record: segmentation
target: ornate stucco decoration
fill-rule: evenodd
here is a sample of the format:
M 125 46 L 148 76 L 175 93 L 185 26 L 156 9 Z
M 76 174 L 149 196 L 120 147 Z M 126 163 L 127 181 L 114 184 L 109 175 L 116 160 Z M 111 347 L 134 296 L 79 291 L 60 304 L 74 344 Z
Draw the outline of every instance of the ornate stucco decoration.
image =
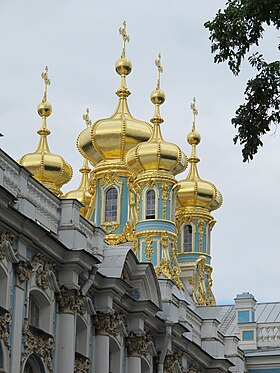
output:
M 146 261 L 149 262 L 151 261 L 152 256 L 154 252 L 154 250 L 152 246 L 152 238 L 150 234 L 148 234 L 145 238 L 145 245 L 146 243 L 144 251 L 146 257 Z
M 110 234 L 105 236 L 104 239 L 107 244 L 112 245 L 117 245 L 121 243 L 129 242 L 133 242 L 135 232 L 134 227 L 132 222 L 127 222 L 124 228 L 124 232 L 119 234 Z M 115 229 L 120 225 L 118 224 L 110 226 L 107 225 L 105 229 L 102 224 L 101 226 L 109 233 Z M 112 230 L 108 231 L 108 227 L 112 227 Z
M 54 273 L 55 269 L 55 265 L 52 263 L 47 262 L 43 259 L 43 255 L 39 253 L 38 254 L 34 256 L 31 262 L 31 264 L 33 268 L 33 272 L 36 272 L 36 285 L 43 290 L 45 290 L 49 288 L 50 287 L 50 283 L 54 281 L 56 282 Z M 57 290 L 59 289 L 54 289 Z
M 202 373 L 202 371 L 198 366 L 194 364 L 195 365 L 193 365 L 189 368 L 184 371 L 187 373 Z
M 22 355 L 23 362 L 30 354 L 35 353 L 41 357 L 48 368 L 50 373 L 52 370 L 52 364 L 53 354 L 55 349 L 54 342 L 54 338 L 48 334 L 38 330 L 33 327 L 29 326 L 28 324 L 24 324 L 23 329 L 23 337 L 24 351 Z
M 20 283 L 22 283 L 30 278 L 32 271 L 33 268 L 29 261 L 26 261 L 20 260 L 16 266 L 16 270 L 17 278 Z
M 164 362 L 164 373 L 172 373 L 176 372 L 176 368 L 178 364 L 177 361 L 176 357 L 173 355 L 167 355 Z
M 86 306 L 87 304 L 86 297 L 81 295 L 77 289 L 69 289 L 64 286 L 63 285 L 60 289 L 60 293 L 56 294 L 56 298 L 58 303 L 60 313 L 78 313 L 82 315 L 86 312 Z
M 13 248 L 14 236 L 9 232 L 5 232 L 1 234 L 0 239 L 0 260 L 6 259 L 12 263 L 18 263 L 18 260 L 14 252 Z
M 139 356 L 137 357 L 143 356 L 147 356 L 149 352 L 150 340 L 146 335 L 137 336 L 134 332 L 130 332 L 128 338 L 127 336 L 126 342 L 127 352 L 129 356 Z
M 4 314 L 0 316 L 0 339 L 2 339 L 5 345 L 9 348 L 10 348 L 9 341 L 10 332 L 10 328 L 12 320 L 11 315 L 9 312 L 5 312 Z
M 115 184 L 117 184 L 122 185 L 122 181 L 118 175 L 114 172 L 112 171 L 111 171 L 104 173 L 104 174 L 100 184 L 101 186 L 105 186 L 106 185 L 111 186 Z
M 197 260 L 195 266 L 193 276 L 189 281 L 193 287 L 192 291 L 196 302 L 199 305 L 215 305 L 216 303 L 215 298 L 212 291 L 212 278 L 211 274 L 213 268 L 205 263 L 206 259 L 204 255 L 201 255 Z
M 117 336 L 119 333 L 120 335 L 121 325 L 124 321 L 124 315 L 122 314 L 99 313 L 98 313 L 94 318 L 95 331 L 96 335 L 107 335 Z
M 83 356 L 76 353 L 74 367 L 74 373 L 90 373 L 91 367 L 91 363 L 89 359 Z

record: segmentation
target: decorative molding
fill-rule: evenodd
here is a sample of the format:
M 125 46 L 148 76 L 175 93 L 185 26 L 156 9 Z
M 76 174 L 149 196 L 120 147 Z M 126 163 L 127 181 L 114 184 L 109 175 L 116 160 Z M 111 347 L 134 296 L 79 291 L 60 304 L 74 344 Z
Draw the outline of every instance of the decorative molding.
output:
M 59 311 L 61 313 L 74 313 L 72 314 L 78 313 L 82 315 L 85 314 L 87 305 L 86 297 L 81 295 L 77 289 L 69 289 L 64 286 L 61 286 L 60 291 L 60 293 L 56 294 L 56 299 L 58 303 Z
M 44 290 L 48 289 L 50 285 L 50 281 L 51 273 L 54 273 L 55 269 L 55 264 L 44 261 L 43 256 L 42 254 L 38 253 L 33 258 L 31 262 L 32 268 L 33 266 L 33 271 L 36 272 L 36 285 L 43 290 Z
M 149 338 L 145 335 L 137 336 L 134 332 L 130 332 L 129 335 L 126 340 L 126 344 L 128 356 L 136 356 L 140 357 L 143 356 L 147 356 L 149 352 L 149 347 L 151 342 Z
M 124 322 L 124 315 L 122 314 L 99 313 L 98 313 L 96 314 L 94 318 L 95 331 L 96 335 L 105 335 L 110 336 L 108 335 L 116 336 L 121 333 L 120 332 L 121 328 L 121 323 Z
M 10 232 L 5 232 L 1 234 L 0 239 L 0 260 L 6 259 L 12 263 L 17 263 L 19 262 L 15 254 L 13 249 L 14 237 Z
M 75 355 L 74 372 L 75 373 L 90 373 L 91 369 L 91 363 L 89 359 L 80 354 L 76 353 Z
M 12 321 L 11 314 L 8 312 L 6 312 L 0 316 L 0 339 L 2 339 L 5 345 L 9 348 L 10 348 L 9 340 L 10 332 L 10 328 Z
M 203 219 L 199 218 L 198 221 L 198 227 L 199 243 L 199 251 L 202 251 L 203 241 L 203 235 L 205 227 L 205 221 Z
M 125 226 L 124 228 L 124 232 L 123 233 L 115 234 L 109 234 L 104 237 L 105 242 L 110 245 L 117 245 L 121 243 L 129 242 L 133 242 L 133 240 L 135 235 L 135 231 L 134 226 L 132 222 L 128 221 Z M 103 227 L 103 225 L 100 226 Z
M 204 255 L 200 255 L 196 262 L 194 270 L 193 277 L 188 280 L 193 287 L 192 291 L 195 299 L 195 300 L 198 305 L 205 305 L 207 304 L 207 300 L 205 284 L 205 262 L 206 258 Z
M 55 350 L 54 339 L 51 335 L 45 333 L 38 329 L 27 324 L 24 324 L 23 329 L 23 337 L 24 351 L 22 355 L 22 360 L 27 359 L 30 354 L 35 353 L 41 357 L 51 373 L 52 371 L 52 362 L 54 350 Z
M 107 171 L 103 176 L 100 183 L 101 186 L 107 185 L 111 186 L 115 184 L 122 185 L 122 181 L 121 179 L 115 172 L 111 171 Z
M 25 261 L 21 260 L 16 264 L 16 272 L 18 281 L 22 284 L 22 283 L 30 278 L 32 271 L 33 268 L 29 261 Z

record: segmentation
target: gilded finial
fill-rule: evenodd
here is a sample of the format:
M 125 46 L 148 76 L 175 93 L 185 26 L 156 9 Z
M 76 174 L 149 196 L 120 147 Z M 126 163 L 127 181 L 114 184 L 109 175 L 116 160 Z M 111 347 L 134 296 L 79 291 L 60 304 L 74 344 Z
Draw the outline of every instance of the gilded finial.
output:
M 161 55 L 159 52 L 157 59 L 155 60 L 155 64 L 158 70 L 157 86 L 156 87 L 157 90 L 160 90 L 160 74 L 163 73 L 163 68 L 161 64 Z
M 198 110 L 196 106 L 196 99 L 194 96 L 193 101 L 190 105 L 193 115 L 192 129 L 193 133 L 195 131 L 196 117 L 198 114 Z
M 123 26 L 119 28 L 119 33 L 122 37 L 123 41 L 123 44 L 121 58 L 125 58 L 126 56 L 126 42 L 130 42 L 130 38 L 126 31 L 126 21 L 124 21 L 123 24 Z
M 159 53 L 157 58 L 155 61 L 155 65 L 157 68 L 158 73 L 156 89 L 151 93 L 151 100 L 152 102 L 155 106 L 155 110 L 154 115 L 151 121 L 154 124 L 159 124 L 164 122 L 164 121 L 161 117 L 159 107 L 161 105 L 165 102 L 165 95 L 164 91 L 160 89 L 160 79 L 161 75 L 159 75 L 163 72 L 163 68 L 161 64 L 161 54 Z
M 86 127 L 88 127 L 92 125 L 92 122 L 89 117 L 89 107 L 88 109 L 87 107 L 86 112 L 87 113 L 83 114 L 83 120 L 85 121 L 86 125 Z
M 45 69 L 46 70 L 42 72 L 41 76 L 44 81 L 44 91 L 43 98 L 42 102 L 46 102 L 47 100 L 47 86 L 50 85 L 51 82 L 48 76 L 48 66 L 46 66 Z

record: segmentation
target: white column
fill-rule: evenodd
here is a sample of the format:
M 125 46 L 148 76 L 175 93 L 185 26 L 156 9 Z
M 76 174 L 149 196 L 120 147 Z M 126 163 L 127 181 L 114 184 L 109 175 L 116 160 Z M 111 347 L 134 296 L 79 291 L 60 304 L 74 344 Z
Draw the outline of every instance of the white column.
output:
M 95 372 L 98 373 L 109 373 L 109 336 L 107 335 L 97 335 L 95 338 L 95 355 L 94 359 L 95 363 Z
M 75 314 L 71 313 L 59 313 L 57 319 L 58 326 L 57 331 L 57 337 L 56 360 L 56 368 L 55 372 L 58 373 L 65 372 L 69 372 L 69 373 L 74 371 L 75 351 L 75 339 L 76 335 L 75 318 Z
M 141 373 L 141 357 L 135 356 L 129 356 L 127 359 L 127 371 L 130 372 L 137 373 Z
M 14 298 L 13 322 L 12 323 L 12 344 L 11 349 L 12 353 L 11 358 L 11 372 L 16 372 L 14 373 L 20 372 L 21 358 L 22 331 L 23 325 L 23 320 L 24 298 L 24 288 L 25 282 L 22 286 L 17 284 L 15 287 L 13 296 Z

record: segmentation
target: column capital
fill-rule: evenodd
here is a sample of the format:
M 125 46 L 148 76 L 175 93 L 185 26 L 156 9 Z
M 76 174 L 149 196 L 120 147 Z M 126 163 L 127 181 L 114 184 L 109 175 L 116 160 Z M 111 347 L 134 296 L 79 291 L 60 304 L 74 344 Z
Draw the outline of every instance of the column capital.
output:
M 126 340 L 126 344 L 128 356 L 134 356 L 136 357 L 147 356 L 149 352 L 150 340 L 146 335 L 137 335 L 133 332 L 130 332 L 129 335 Z
M 121 333 L 120 332 L 121 328 L 121 324 L 124 320 L 124 315 L 122 314 L 100 313 L 97 313 L 94 318 L 94 322 L 96 335 L 103 335 L 110 336 L 108 335 L 116 336 Z
M 86 297 L 81 295 L 77 289 L 69 289 L 64 286 L 61 286 L 60 291 L 61 292 L 56 295 L 57 303 L 58 301 L 59 311 L 61 313 L 71 313 L 73 314 L 78 313 L 82 315 L 86 312 Z

